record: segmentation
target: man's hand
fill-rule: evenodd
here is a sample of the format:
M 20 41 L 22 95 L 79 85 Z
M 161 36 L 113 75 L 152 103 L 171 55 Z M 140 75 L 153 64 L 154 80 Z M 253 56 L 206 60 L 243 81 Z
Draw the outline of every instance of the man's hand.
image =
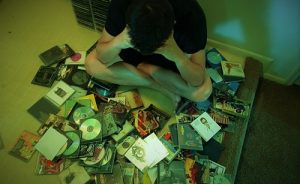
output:
M 171 61 L 176 62 L 176 60 L 179 56 L 180 54 L 184 54 L 178 46 L 173 36 L 173 32 L 168 39 L 164 44 L 164 45 L 156 50 L 155 53 L 163 55 L 165 58 Z
M 128 29 L 126 26 L 125 28 L 120 34 L 115 37 L 113 41 L 114 41 L 115 46 L 121 49 L 133 48 L 133 45 L 131 44 L 131 40 L 128 33 Z
M 115 36 L 113 36 L 106 32 L 106 30 L 104 29 L 98 42 L 96 49 L 96 58 L 107 67 L 122 60 L 119 56 L 119 54 L 122 49 L 131 48 L 132 46 L 129 35 L 128 34 L 128 30 L 126 27 L 119 35 Z

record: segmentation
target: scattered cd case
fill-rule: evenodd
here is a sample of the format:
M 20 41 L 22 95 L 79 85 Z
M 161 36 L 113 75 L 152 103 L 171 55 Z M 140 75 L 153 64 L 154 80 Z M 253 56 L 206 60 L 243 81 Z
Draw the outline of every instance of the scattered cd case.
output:
M 62 131 L 74 129 L 78 128 L 73 125 L 71 125 L 69 121 L 64 118 L 64 117 L 53 114 L 49 114 L 49 116 L 47 120 L 43 123 L 42 124 L 37 131 L 40 136 L 44 135 L 47 130 L 51 127 L 54 127 Z
M 95 164 L 90 165 L 87 167 L 85 167 L 86 171 L 91 174 L 107 173 L 108 175 L 110 172 L 110 175 L 113 171 L 115 161 L 116 153 L 116 149 L 115 145 L 111 144 L 107 144 L 105 147 L 105 154 L 101 161 L 100 161 Z
M 78 158 L 79 153 L 80 149 L 81 139 L 81 131 L 68 131 L 64 133 L 72 142 L 72 143 L 68 145 L 68 146 L 62 154 L 63 157 L 70 158 Z
M 58 69 L 56 67 L 46 66 L 40 66 L 39 70 L 38 71 L 35 75 L 31 83 L 34 84 L 47 87 L 51 87 L 54 82 L 57 78 Z
M 54 175 L 58 174 L 72 164 L 71 160 L 65 159 L 61 159 L 55 162 L 53 161 L 47 160 L 43 155 L 39 153 L 37 160 L 36 169 L 35 173 L 38 175 Z
M 74 52 L 72 48 L 67 44 L 65 44 L 58 46 L 59 45 L 54 46 L 49 49 L 48 49 L 39 55 L 40 60 L 41 59 L 45 66 L 49 66 L 60 62 L 65 60 L 67 58 L 74 54 Z
M 86 90 L 91 77 L 85 70 L 76 65 L 63 65 L 65 66 L 61 66 L 60 73 L 60 78 L 68 84 L 72 86 L 76 86 L 80 87 Z
M 82 158 L 93 157 L 95 152 L 95 149 L 97 145 L 97 143 L 93 142 L 81 142 L 80 145 L 78 158 Z
M 148 135 L 153 132 L 154 132 L 160 128 L 164 127 L 164 126 L 168 120 L 169 120 L 170 116 L 156 107 L 152 104 L 150 106 L 145 109 L 139 110 L 135 113 L 135 120 L 134 125 L 138 132 L 141 137 L 144 137 Z
M 16 142 L 12 148 L 8 153 L 24 161 L 29 161 L 35 152 L 36 151 L 35 147 L 34 147 L 39 140 L 40 138 L 40 136 L 26 130 L 24 130 L 18 138 Z

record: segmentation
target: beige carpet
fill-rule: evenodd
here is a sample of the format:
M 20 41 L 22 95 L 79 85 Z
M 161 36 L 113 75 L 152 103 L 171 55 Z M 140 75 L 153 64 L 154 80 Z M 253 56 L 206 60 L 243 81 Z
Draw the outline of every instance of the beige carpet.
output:
M 300 108 L 299 104 L 300 98 L 300 86 L 285 86 L 266 80 L 262 80 L 260 87 L 257 92 L 256 98 L 250 121 L 249 123 L 239 167 L 236 179 L 236 184 L 294 184 L 299 183 L 300 177 L 300 132 L 299 118 Z

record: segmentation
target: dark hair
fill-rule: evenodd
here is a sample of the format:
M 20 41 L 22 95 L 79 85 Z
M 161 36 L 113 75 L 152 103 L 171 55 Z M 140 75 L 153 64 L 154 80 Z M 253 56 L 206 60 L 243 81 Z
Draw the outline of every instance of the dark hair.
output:
M 126 14 L 126 22 L 128 26 L 129 31 L 129 35 L 131 39 L 131 42 L 134 46 L 137 49 L 143 54 L 150 54 L 154 52 L 157 48 L 161 47 L 168 38 L 173 30 L 174 22 L 175 18 L 172 6 L 167 0 L 138 0 L 132 2 L 128 8 Z

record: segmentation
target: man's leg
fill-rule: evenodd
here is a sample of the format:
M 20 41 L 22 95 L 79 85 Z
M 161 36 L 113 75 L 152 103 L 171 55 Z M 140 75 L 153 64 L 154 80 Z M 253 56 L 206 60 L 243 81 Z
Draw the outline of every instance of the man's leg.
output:
M 180 97 L 174 93 L 161 86 L 161 85 L 153 80 L 150 75 L 139 70 L 135 67 L 127 63 L 123 62 L 119 62 L 107 67 L 96 59 L 96 53 L 94 49 L 87 57 L 85 64 L 87 72 L 94 77 L 108 82 L 120 85 L 139 86 L 151 88 L 160 91 L 168 97 L 175 103 L 179 102 Z
M 180 75 L 170 70 L 162 68 L 161 67 L 145 63 L 142 63 L 137 66 L 137 68 L 145 73 L 149 74 L 152 78 L 154 80 L 162 86 L 178 95 L 186 98 L 192 101 L 203 101 L 207 99 L 210 95 L 212 91 L 212 86 L 210 78 L 206 73 L 206 78 L 201 86 L 192 86 L 187 83 L 182 78 Z

